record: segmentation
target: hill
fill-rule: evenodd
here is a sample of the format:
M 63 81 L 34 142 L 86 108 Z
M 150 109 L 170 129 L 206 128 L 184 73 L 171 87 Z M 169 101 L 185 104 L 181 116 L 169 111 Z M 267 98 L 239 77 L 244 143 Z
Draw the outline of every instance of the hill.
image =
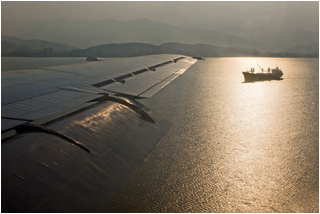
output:
M 21 39 L 19 38 L 2 35 L 1 38 L 1 50 L 2 56 L 20 56 L 18 55 L 24 56 L 39 55 L 43 54 L 45 56 L 49 56 L 53 54 L 53 53 L 64 52 L 71 51 L 69 50 L 76 48 L 74 47 L 58 43 L 35 39 L 27 40 Z
M 289 48 L 282 52 L 276 52 L 258 51 L 253 49 L 230 47 L 223 47 L 205 44 L 185 44 L 172 42 L 159 45 L 154 45 L 146 43 L 120 43 L 104 44 L 82 49 L 72 47 L 67 45 L 41 40 L 25 40 L 17 38 L 5 36 L 2 36 L 2 56 L 13 56 L 36 57 L 85 57 L 89 56 L 104 57 L 127 57 L 143 55 L 158 54 L 178 54 L 203 57 L 241 57 L 245 56 L 258 57 L 318 57 L 319 54 L 318 49 L 319 45 L 315 44 L 303 46 L 296 46 Z
M 318 52 L 307 52 L 303 53 L 295 52 L 263 52 L 251 49 L 230 47 L 228 48 L 204 44 L 193 44 L 169 43 L 165 43 L 161 45 L 154 45 L 143 43 L 123 43 L 119 44 L 107 44 L 95 46 L 85 49 L 75 49 L 70 52 L 70 56 L 79 56 L 83 57 L 87 56 L 106 57 L 129 57 L 142 55 L 159 54 L 179 54 L 191 56 L 208 57 L 248 57 L 246 56 L 255 57 L 318 57 Z

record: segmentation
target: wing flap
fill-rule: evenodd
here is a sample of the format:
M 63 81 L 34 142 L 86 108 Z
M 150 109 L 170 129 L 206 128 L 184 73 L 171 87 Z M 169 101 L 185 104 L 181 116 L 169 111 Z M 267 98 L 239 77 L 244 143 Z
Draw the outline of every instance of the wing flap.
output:
M 103 89 L 109 91 L 116 92 L 122 94 L 126 94 L 132 96 L 139 97 L 143 98 L 152 96 L 155 93 L 169 83 L 178 76 L 180 75 L 187 69 L 197 61 L 192 58 L 188 57 L 176 62 L 169 65 L 167 64 L 163 66 L 156 68 L 156 71 L 149 70 L 138 75 L 130 76 L 122 81 L 120 81 L 101 87 Z
M 4 118 L 2 118 L 1 123 L 1 131 L 8 130 L 14 127 L 24 124 L 31 121 L 26 120 L 19 120 Z
M 139 97 L 151 98 L 149 97 L 151 97 L 160 90 L 167 85 L 172 81 L 180 75 L 175 73 L 171 75 L 166 78 L 165 81 L 161 81 L 156 84 L 150 88 L 149 88 L 141 93 L 140 92 Z

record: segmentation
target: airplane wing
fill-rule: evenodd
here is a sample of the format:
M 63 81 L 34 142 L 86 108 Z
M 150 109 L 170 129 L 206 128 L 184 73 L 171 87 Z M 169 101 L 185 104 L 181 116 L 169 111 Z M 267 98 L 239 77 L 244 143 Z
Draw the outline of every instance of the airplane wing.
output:
M 87 62 L 78 64 L 36 69 L 31 69 L 2 72 L 1 127 L 2 134 L 1 159 L 1 175 L 2 183 L 1 196 L 3 212 L 104 212 L 107 205 L 113 197 L 125 183 L 129 177 L 148 155 L 166 133 L 171 126 L 170 122 L 162 118 L 137 100 L 150 97 L 180 75 L 197 61 L 193 58 L 179 55 L 151 55 L 131 58 L 106 59 L 96 62 Z

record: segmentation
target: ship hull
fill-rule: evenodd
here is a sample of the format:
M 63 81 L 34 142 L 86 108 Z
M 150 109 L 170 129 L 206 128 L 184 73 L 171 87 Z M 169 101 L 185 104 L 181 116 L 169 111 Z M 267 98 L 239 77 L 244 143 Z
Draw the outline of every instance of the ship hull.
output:
M 241 72 L 243 73 L 245 82 L 252 82 L 259 81 L 276 80 L 281 80 L 282 75 L 279 75 L 271 73 L 257 73 L 245 72 Z

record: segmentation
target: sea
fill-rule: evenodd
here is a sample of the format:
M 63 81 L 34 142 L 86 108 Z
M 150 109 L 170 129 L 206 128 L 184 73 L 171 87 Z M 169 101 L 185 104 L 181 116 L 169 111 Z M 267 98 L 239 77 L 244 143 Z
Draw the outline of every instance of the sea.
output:
M 127 184 L 110 204 L 106 204 L 106 212 L 149 212 L 210 213 L 214 212 L 227 213 L 268 213 L 272 212 L 283 213 L 299 212 L 297 213 L 319 212 L 319 58 L 233 58 L 208 58 L 193 65 L 186 72 L 149 99 L 140 101 L 155 112 L 172 122 L 173 126 L 130 178 Z M 254 67 L 258 70 L 259 66 L 266 69 L 278 66 L 284 73 L 282 80 L 245 83 L 241 72 Z M 38 66 L 37 59 L 13 58 L 2 58 L 2 72 L 14 69 Z M 81 62 L 84 58 L 49 58 L 38 60 L 48 66 Z

